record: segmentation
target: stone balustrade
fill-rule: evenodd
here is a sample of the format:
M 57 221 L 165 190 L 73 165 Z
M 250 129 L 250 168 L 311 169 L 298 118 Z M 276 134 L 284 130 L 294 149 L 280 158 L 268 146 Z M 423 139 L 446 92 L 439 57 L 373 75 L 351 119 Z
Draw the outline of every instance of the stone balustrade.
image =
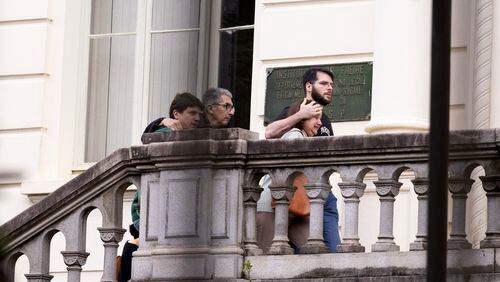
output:
M 122 208 L 124 190 L 133 183 L 141 192 L 140 248 L 133 256 L 132 281 L 211 279 L 240 279 L 244 260 L 251 263 L 250 276 L 256 279 L 300 279 L 324 277 L 346 278 L 351 277 L 421 277 L 425 272 L 425 251 L 427 246 L 428 190 L 427 172 L 428 150 L 428 134 L 418 133 L 331 137 L 289 140 L 258 140 L 255 133 L 239 129 L 199 130 L 145 135 L 143 140 L 147 145 L 118 150 L 35 205 L 0 227 L 4 251 L 0 263 L 8 279 L 12 279 L 14 266 L 18 257 L 25 253 L 30 262 L 30 271 L 26 275 L 28 281 L 50 281 L 48 260 L 51 237 L 61 231 L 67 240 L 66 250 L 62 252 L 68 271 L 68 281 L 79 281 L 81 270 L 87 258 L 84 233 L 86 218 L 91 210 L 99 208 L 104 218 L 99 232 L 105 249 L 102 281 L 115 281 L 115 262 L 118 244 L 123 237 Z M 500 277 L 500 217 L 500 129 L 451 132 L 450 159 L 448 188 L 452 201 L 452 223 L 448 245 L 449 269 L 451 277 L 494 281 Z M 400 175 L 410 169 L 416 177 L 412 181 L 418 201 L 418 222 L 416 238 L 410 245 L 410 252 L 400 252 L 394 237 L 394 205 L 401 186 Z M 288 204 L 294 193 L 293 178 L 301 172 L 309 180 L 305 186 L 311 205 L 309 237 L 300 255 L 292 255 L 288 234 Z M 487 231 L 479 249 L 473 250 L 466 238 L 466 200 L 472 184 L 470 174 L 478 165 L 484 168 L 486 175 L 480 178 L 488 200 Z M 323 206 L 330 187 L 329 179 L 332 173 L 338 173 L 342 180 L 339 185 L 345 206 L 344 234 L 336 254 L 326 254 L 323 239 Z M 358 231 L 360 203 L 364 195 L 366 184 L 362 181 L 369 172 L 376 173 L 378 180 L 374 181 L 380 208 L 380 227 L 374 231 L 379 238 L 371 247 L 372 252 L 366 253 L 360 242 Z M 274 237 L 269 250 L 261 250 L 257 241 L 256 208 L 262 190 L 258 182 L 266 174 L 271 177 L 270 191 L 275 203 Z

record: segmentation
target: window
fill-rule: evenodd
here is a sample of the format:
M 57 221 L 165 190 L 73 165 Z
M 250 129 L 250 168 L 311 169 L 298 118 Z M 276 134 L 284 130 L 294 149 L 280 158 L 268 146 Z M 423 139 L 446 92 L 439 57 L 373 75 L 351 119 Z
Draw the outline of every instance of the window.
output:
M 200 97 L 209 85 L 208 79 L 210 71 L 217 72 L 219 78 L 216 86 L 228 88 L 234 95 L 236 110 L 236 126 L 249 128 L 250 95 L 253 35 L 254 1 L 160 0 L 91 0 L 91 20 L 89 38 L 89 58 L 87 86 L 86 132 L 84 162 L 99 161 L 117 149 L 129 146 L 139 139 L 144 125 L 156 118 L 167 115 L 171 101 L 176 94 L 182 92 L 190 92 Z M 208 66 L 208 54 L 214 54 L 209 49 L 209 25 L 220 26 L 219 33 L 213 40 L 220 40 L 218 67 Z M 220 18 L 209 18 L 211 14 L 221 14 Z M 212 13 L 214 8 L 221 9 L 220 13 Z
M 254 17 L 255 11 L 255 1 L 239 0 L 222 0 L 222 13 L 220 35 L 219 76 L 219 86 L 230 90 L 234 96 L 234 102 L 236 106 L 235 117 L 235 126 L 248 129 L 250 124 L 250 102 L 253 54 Z
M 98 161 L 116 149 L 130 144 L 131 131 L 125 126 L 131 124 L 132 103 L 136 30 L 137 0 L 93 0 L 92 8 L 91 28 L 89 38 L 90 42 L 89 59 L 87 115 L 86 144 L 85 161 Z

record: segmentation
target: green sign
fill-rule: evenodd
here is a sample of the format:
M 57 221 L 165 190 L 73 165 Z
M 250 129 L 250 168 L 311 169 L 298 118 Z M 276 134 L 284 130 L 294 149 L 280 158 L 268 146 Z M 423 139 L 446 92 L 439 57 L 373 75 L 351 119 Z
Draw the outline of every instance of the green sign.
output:
M 373 66 L 372 62 L 362 62 L 358 63 L 295 67 L 267 69 L 267 79 L 265 109 L 265 119 L 264 123 L 267 124 L 276 118 L 283 108 L 296 101 L 304 98 L 304 93 L 302 83 L 302 77 L 306 70 L 312 67 L 319 67 L 327 69 L 333 72 L 335 76 L 332 103 L 324 107 L 324 112 L 328 115 L 333 122 L 370 120 L 371 108 L 371 97 Z

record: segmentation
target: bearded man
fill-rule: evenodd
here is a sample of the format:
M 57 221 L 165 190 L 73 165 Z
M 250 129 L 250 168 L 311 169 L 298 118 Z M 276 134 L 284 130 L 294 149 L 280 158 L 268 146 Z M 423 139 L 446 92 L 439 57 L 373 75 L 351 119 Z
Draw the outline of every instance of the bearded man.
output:
M 288 117 L 288 111 L 289 107 L 285 107 L 274 121 L 267 126 L 265 132 L 266 139 L 279 138 L 301 120 L 308 119 L 319 114 L 325 105 L 331 104 L 334 85 L 334 76 L 332 72 L 328 70 L 320 68 L 311 68 L 304 73 L 303 78 L 303 87 L 305 96 L 304 101 L 301 105 L 298 112 Z M 331 126 L 331 122 L 328 116 L 323 111 L 321 120 L 322 125 L 318 130 L 316 136 L 333 136 L 333 131 Z M 306 104 L 306 100 L 313 100 L 314 102 Z

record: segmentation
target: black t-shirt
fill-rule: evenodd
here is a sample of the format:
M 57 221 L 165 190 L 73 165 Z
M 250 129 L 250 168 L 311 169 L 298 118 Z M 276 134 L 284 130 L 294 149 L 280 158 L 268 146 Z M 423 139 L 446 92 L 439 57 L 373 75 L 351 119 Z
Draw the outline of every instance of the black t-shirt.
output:
M 333 130 L 331 126 L 331 122 L 329 118 L 325 113 L 324 110 L 321 119 L 322 125 L 318 130 L 315 136 L 332 136 L 334 135 Z M 284 119 L 288 117 L 288 114 L 289 106 L 283 109 L 278 116 L 274 121 Z

